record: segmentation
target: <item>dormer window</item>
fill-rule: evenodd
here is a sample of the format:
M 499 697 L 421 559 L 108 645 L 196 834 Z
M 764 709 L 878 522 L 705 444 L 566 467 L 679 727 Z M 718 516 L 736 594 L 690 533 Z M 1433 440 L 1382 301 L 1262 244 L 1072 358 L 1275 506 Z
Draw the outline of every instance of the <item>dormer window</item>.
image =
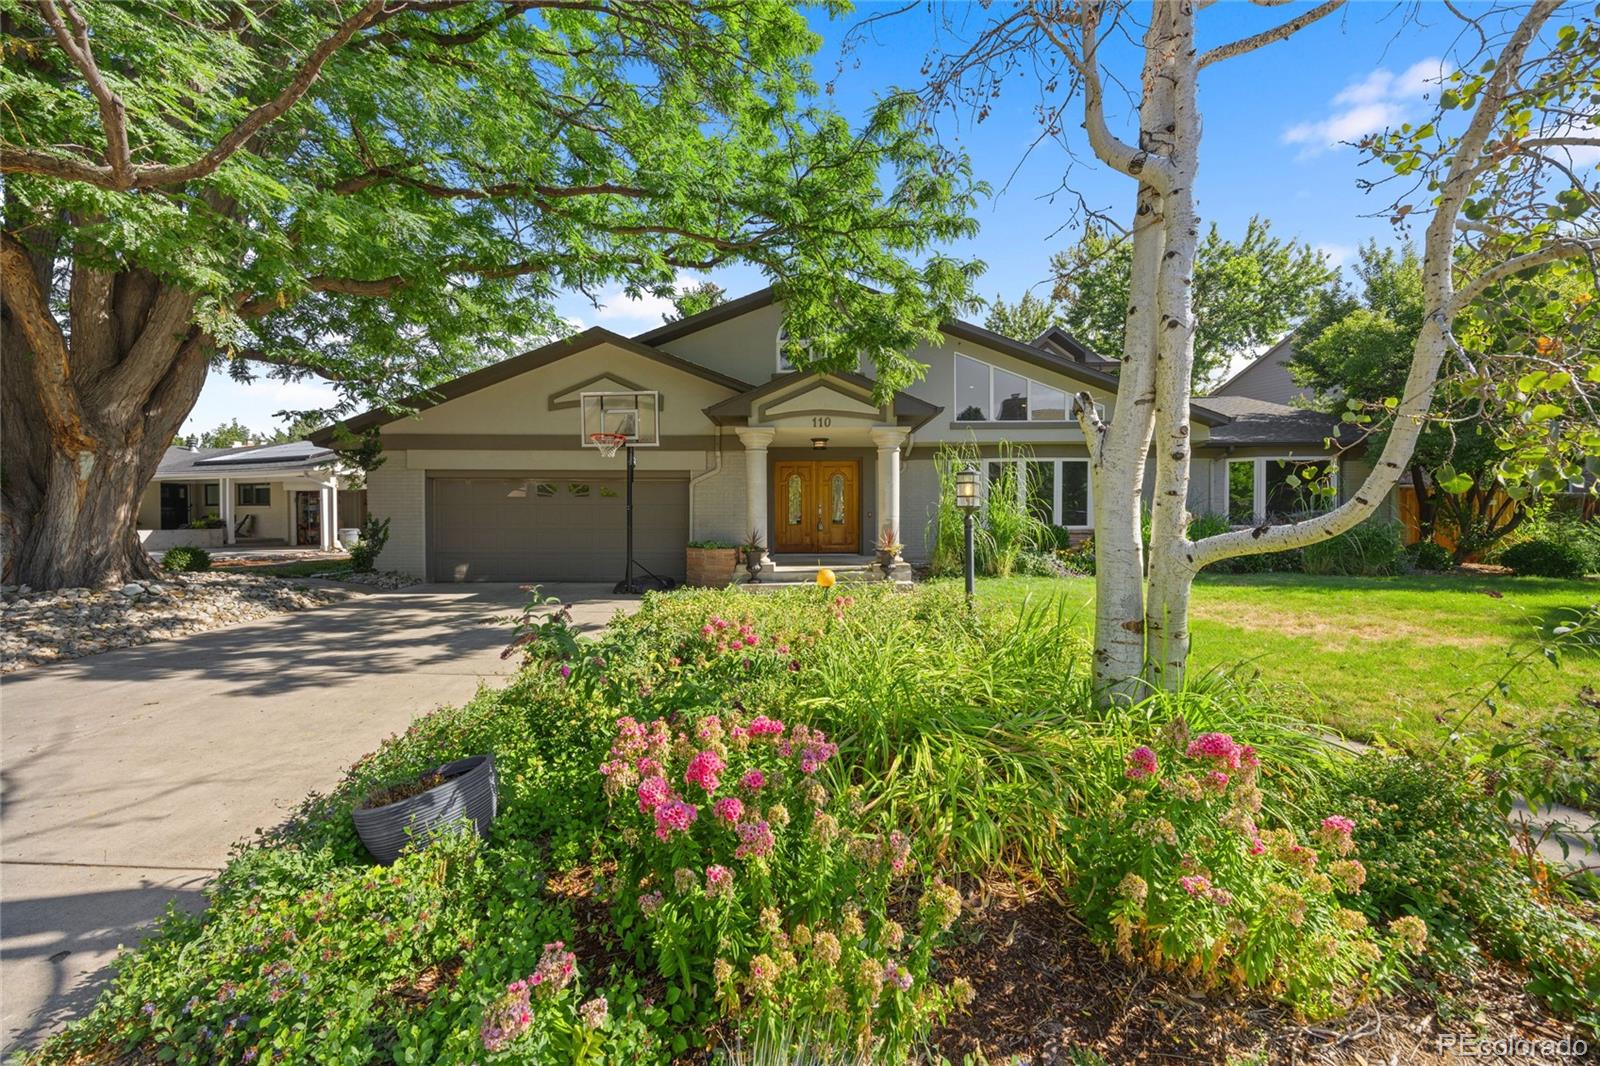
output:
M 788 339 L 787 330 L 780 326 L 776 340 L 776 369 L 778 373 L 790 373 L 797 369 L 786 356 L 784 349 Z

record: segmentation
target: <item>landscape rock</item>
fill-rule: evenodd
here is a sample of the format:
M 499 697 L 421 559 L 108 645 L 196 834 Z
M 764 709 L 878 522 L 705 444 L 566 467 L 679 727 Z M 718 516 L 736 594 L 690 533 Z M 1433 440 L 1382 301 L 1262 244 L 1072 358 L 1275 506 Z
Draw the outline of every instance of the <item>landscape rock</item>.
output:
M 0 586 L 0 610 L 5 620 L 0 636 L 0 673 L 9 673 L 35 665 L 63 661 L 118 648 L 134 646 L 288 612 L 315 608 L 347 599 L 348 593 L 328 588 L 313 588 L 276 577 L 227 572 L 170 575 L 159 581 L 133 582 L 107 589 L 77 588 L 35 592 L 24 586 Z

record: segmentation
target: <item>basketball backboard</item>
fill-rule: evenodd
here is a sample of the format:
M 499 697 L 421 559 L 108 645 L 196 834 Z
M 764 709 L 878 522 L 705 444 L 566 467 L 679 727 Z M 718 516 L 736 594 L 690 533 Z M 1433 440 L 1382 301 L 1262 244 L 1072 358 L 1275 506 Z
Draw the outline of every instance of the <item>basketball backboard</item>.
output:
M 628 447 L 654 447 L 660 445 L 659 428 L 660 394 L 654 390 L 622 392 L 585 392 L 580 394 L 580 443 L 586 447 L 600 447 L 597 435 L 618 434 L 625 436 Z

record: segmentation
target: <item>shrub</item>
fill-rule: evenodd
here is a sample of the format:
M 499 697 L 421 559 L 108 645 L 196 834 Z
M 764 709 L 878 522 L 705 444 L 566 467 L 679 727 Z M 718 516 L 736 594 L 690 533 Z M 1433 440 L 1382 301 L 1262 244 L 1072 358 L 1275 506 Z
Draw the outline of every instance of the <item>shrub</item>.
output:
M 1445 572 L 1455 568 L 1455 559 L 1451 552 L 1432 540 L 1420 540 L 1406 547 L 1405 553 L 1408 564 L 1412 570 L 1435 572 Z
M 1438 763 L 1373 754 L 1354 762 L 1335 779 L 1329 798 L 1357 820 L 1368 873 L 1365 895 L 1355 904 L 1377 921 L 1410 914 L 1426 920 L 1446 958 L 1461 961 L 1480 939 L 1494 955 L 1523 964 L 1531 975 L 1530 989 L 1559 1011 L 1570 1014 L 1594 1028 L 1600 1027 L 1600 931 L 1568 911 L 1559 901 L 1559 881 L 1531 875 L 1511 859 L 1503 808 L 1484 781 Z
M 1022 576 L 1061 577 L 1073 576 L 1077 572 L 1055 553 L 1025 551 L 1018 556 L 1013 571 Z
M 741 547 L 733 542 L 715 539 L 690 540 L 686 547 L 696 549 L 723 550 L 734 550 Z
M 819 731 L 769 718 L 709 714 L 684 728 L 622 717 L 607 760 L 600 765 L 611 806 L 610 825 L 620 846 L 614 899 L 626 945 L 643 948 L 673 989 L 669 996 L 699 1021 L 734 1014 L 743 1037 L 772 1039 L 796 1023 L 806 1028 L 813 1045 L 871 1051 L 872 1061 L 897 1061 L 960 991 L 927 987 L 931 948 L 960 912 L 960 894 L 936 880 L 926 885 L 909 931 L 889 916 L 889 901 L 912 872 L 911 839 L 900 830 L 876 834 L 857 826 L 852 804 L 832 795 L 816 778 L 838 749 Z
M 1095 542 L 1092 535 L 1076 546 L 1066 548 L 1059 552 L 1058 558 L 1073 572 L 1085 575 L 1095 575 Z
M 989 483 L 983 510 L 983 524 L 987 536 L 977 542 L 978 564 L 983 573 L 1003 578 L 1011 576 L 1021 555 L 1047 541 L 1046 526 L 1030 512 L 1027 502 L 1019 498 L 1019 470 L 1027 470 L 1026 466 L 1004 461 L 1000 466 L 1000 475 Z
M 1192 515 L 1188 525 L 1187 535 L 1193 540 L 1199 540 L 1212 536 L 1223 534 L 1231 531 L 1233 527 L 1224 515 L 1208 514 Z
M 204 549 L 196 546 L 177 546 L 166 550 L 161 559 L 161 568 L 169 572 L 195 572 L 208 570 L 212 564 L 211 554 Z
M 1582 545 L 1569 540 L 1541 536 L 1521 541 L 1505 549 L 1499 556 L 1500 562 L 1520 576 L 1531 576 L 1572 579 L 1583 577 L 1590 568 L 1590 561 Z
M 1349 576 L 1382 576 L 1398 574 L 1403 550 L 1401 530 L 1397 523 L 1367 521 L 1361 523 L 1338 535 L 1306 546 L 1302 550 L 1304 571 L 1309 574 Z
M 380 520 L 374 515 L 369 515 L 360 528 L 359 542 L 349 548 L 352 569 L 356 572 L 372 572 L 388 538 L 391 519 L 387 518 Z
M 1403 957 L 1421 952 L 1427 929 L 1415 918 L 1397 920 L 1381 936 L 1370 929 L 1366 917 L 1344 905 L 1359 893 L 1366 871 L 1353 856 L 1352 820 L 1330 812 L 1315 831 L 1316 849 L 1289 827 L 1267 828 L 1259 823 L 1263 799 L 1256 750 L 1219 731 L 1193 735 L 1180 716 L 1143 744 L 1125 751 L 1120 765 L 1107 767 L 1115 794 L 1105 808 L 1085 816 L 1071 830 L 1074 878 L 1067 890 L 1094 936 L 1113 947 L 1127 961 L 1145 961 L 1159 969 L 1186 974 L 1206 984 L 1266 988 L 1310 1014 L 1329 1015 L 1368 980 L 1386 980 Z

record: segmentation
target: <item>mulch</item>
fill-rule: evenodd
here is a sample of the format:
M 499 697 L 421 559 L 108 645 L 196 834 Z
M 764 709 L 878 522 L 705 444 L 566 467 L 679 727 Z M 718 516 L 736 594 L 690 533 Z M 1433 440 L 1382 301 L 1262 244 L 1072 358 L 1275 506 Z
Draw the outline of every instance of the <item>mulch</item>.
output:
M 942 978 L 965 976 L 976 992 L 972 1006 L 933 1033 L 935 1047 L 951 1062 L 1077 1066 L 1073 1051 L 1092 1051 L 1109 1064 L 1185 1064 L 1191 1066 L 1254 1064 L 1414 1064 L 1600 1062 L 1592 1033 L 1587 1057 L 1559 1059 L 1503 1055 L 1466 1059 L 1439 1044 L 1449 1034 L 1473 1034 L 1488 1039 L 1520 1038 L 1532 1042 L 1586 1038 L 1574 1025 L 1553 1017 L 1523 990 L 1524 978 L 1505 966 L 1490 962 L 1474 975 L 1471 987 L 1442 986 L 1440 1000 L 1414 991 L 1363 1004 L 1332 1021 L 1305 1022 L 1278 1004 L 1221 990 L 1203 992 L 1178 978 L 1123 964 L 1092 942 L 1067 908 L 1043 894 L 1025 894 L 1008 886 L 982 885 L 978 901 L 957 926 L 955 943 L 937 954 Z M 1439 1000 L 1453 1005 L 1462 1017 L 1441 1021 L 1436 1012 Z

